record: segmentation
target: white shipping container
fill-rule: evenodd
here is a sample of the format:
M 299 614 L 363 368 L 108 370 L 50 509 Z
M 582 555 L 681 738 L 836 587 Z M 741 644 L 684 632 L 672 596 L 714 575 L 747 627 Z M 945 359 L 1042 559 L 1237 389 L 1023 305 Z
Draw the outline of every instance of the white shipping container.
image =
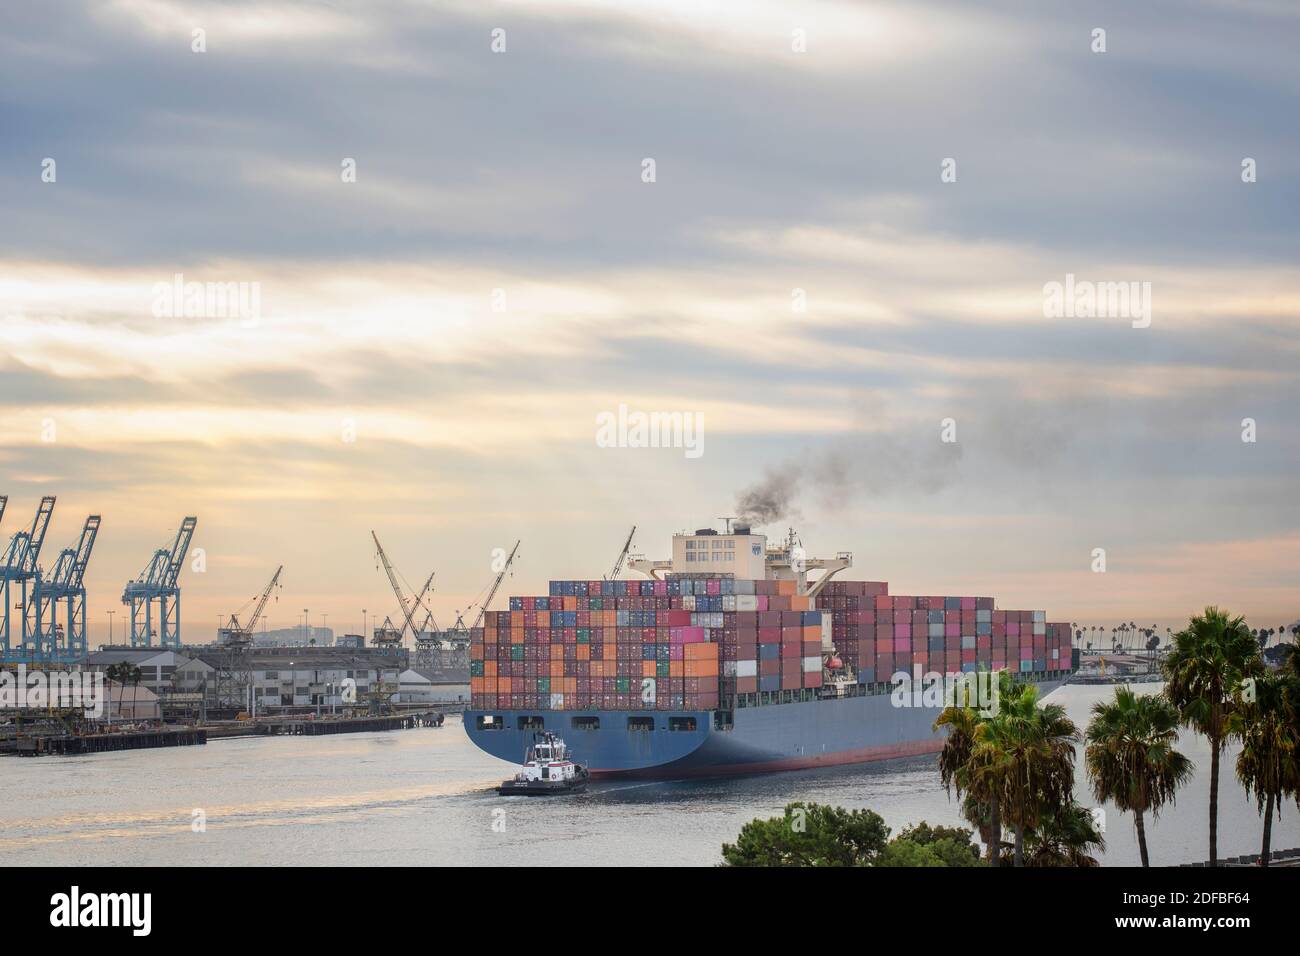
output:
M 833 621 L 831 616 L 828 612 L 821 617 L 821 643 L 823 651 L 829 651 L 833 649 Z
M 682 608 L 685 610 L 694 611 L 696 602 L 694 595 L 687 595 L 682 597 Z
M 735 597 L 735 611 L 753 612 L 758 610 L 758 601 L 756 596 L 751 594 L 737 594 Z
M 754 660 L 740 660 L 735 662 L 736 667 L 735 674 L 736 677 L 756 677 L 758 669 L 758 662 Z
M 806 657 L 802 659 L 803 664 L 802 669 L 804 673 L 812 673 L 819 672 L 822 668 L 822 660 L 819 655 L 814 657 Z
M 731 612 L 737 610 L 737 606 L 736 597 L 733 595 L 724 595 L 722 598 L 722 607 L 724 612 Z
M 1041 622 L 1045 623 L 1045 611 L 1039 611 L 1037 610 L 1032 612 L 1032 620 L 1036 623 Z
M 722 677 L 733 677 L 737 676 L 737 662 L 728 660 L 729 661 L 722 661 Z
M 1042 622 L 1035 622 L 1033 625 L 1033 634 L 1037 636 L 1044 635 L 1046 634 L 1046 624 Z

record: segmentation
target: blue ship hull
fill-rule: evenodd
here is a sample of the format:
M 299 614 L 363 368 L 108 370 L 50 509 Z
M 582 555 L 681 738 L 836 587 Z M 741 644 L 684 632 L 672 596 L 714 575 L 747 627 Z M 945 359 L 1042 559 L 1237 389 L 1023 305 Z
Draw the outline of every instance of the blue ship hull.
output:
M 563 736 L 575 760 L 588 766 L 592 773 L 668 778 L 766 772 L 864 762 L 940 751 L 944 736 L 932 729 L 940 710 L 932 707 L 898 707 L 889 693 L 738 708 L 731 726 L 715 726 L 715 713 L 710 711 L 466 711 L 463 722 L 470 739 L 485 752 L 515 764 L 519 763 L 539 726 Z M 1063 679 L 1035 682 L 1042 697 L 1063 684 Z M 629 719 L 642 720 L 653 717 L 654 729 L 629 729 Z M 689 718 L 694 720 L 692 729 L 670 729 L 670 717 L 676 726 L 691 726 Z M 599 728 L 582 727 L 594 717 L 599 719 Z

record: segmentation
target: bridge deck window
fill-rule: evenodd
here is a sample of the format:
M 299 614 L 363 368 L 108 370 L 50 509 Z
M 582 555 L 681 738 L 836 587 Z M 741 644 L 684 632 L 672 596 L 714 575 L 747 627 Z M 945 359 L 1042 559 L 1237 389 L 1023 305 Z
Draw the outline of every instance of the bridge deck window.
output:
M 476 719 L 476 726 L 478 730 L 505 730 L 505 725 L 503 718 L 498 715 L 479 715 Z

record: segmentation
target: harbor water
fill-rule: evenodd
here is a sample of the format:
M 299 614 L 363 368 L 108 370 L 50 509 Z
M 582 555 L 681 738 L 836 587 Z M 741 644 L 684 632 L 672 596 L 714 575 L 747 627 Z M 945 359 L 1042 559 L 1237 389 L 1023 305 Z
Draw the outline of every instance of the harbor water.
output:
M 873 809 L 896 831 L 913 822 L 961 824 L 957 803 L 940 787 L 935 756 L 821 770 L 683 782 L 601 781 L 583 794 L 542 800 L 498 797 L 492 788 L 513 768 L 476 750 L 453 715 L 442 728 L 320 737 L 281 737 L 217 740 L 205 746 L 63 757 L 0 758 L 0 853 L 8 865 L 715 865 L 723 841 L 733 841 L 746 820 L 777 814 L 786 802 L 799 800 Z M 1209 748 L 1204 740 L 1184 731 L 1179 746 L 1196 764 L 1195 778 L 1146 830 L 1153 866 L 1207 859 Z M 1221 857 L 1258 851 L 1262 819 L 1234 776 L 1236 748 L 1230 746 L 1222 762 L 1219 831 Z M 1137 865 L 1138 854 L 1131 816 L 1106 806 L 1106 865 Z M 1111 697 L 1111 686 L 1066 686 L 1050 696 L 1083 728 L 1093 702 Z M 1273 829 L 1273 848 L 1300 847 L 1300 816 L 1289 802 Z M 1080 759 L 1078 797 L 1092 807 Z M 1137 684 L 1139 694 L 1160 689 Z

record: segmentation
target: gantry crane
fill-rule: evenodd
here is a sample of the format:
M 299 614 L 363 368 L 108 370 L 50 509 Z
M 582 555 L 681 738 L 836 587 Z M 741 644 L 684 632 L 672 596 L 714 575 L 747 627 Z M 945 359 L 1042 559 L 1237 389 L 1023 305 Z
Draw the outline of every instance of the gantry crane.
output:
M 122 597 L 122 603 L 130 606 L 130 639 L 132 647 L 152 647 L 155 634 L 161 647 L 180 648 L 180 591 L 178 577 L 193 536 L 197 518 L 190 515 L 184 519 L 171 549 L 159 549 L 139 577 L 126 585 Z M 156 601 L 158 608 L 157 631 L 154 630 L 153 608 Z
M 15 533 L 0 563 L 0 591 L 3 597 L 3 608 L 0 654 L 4 661 L 24 661 L 36 657 L 37 641 L 33 593 L 39 581 L 38 560 L 56 500 L 53 496 L 42 497 L 37 513 L 29 530 Z
M 630 532 L 611 572 L 605 579 L 608 580 L 616 580 L 623 569 L 628 556 L 636 529 L 635 524 Z
M 226 626 L 219 631 L 220 643 L 246 645 L 252 643 L 252 635 L 258 620 L 261 616 L 272 593 L 277 586 L 283 569 L 283 564 L 277 568 L 269 582 L 259 596 L 252 598 L 236 612 L 232 613 Z M 239 614 L 256 601 L 252 614 L 241 624 Z
M 34 590 L 33 612 L 36 656 L 45 662 L 74 663 L 84 660 L 87 649 L 84 575 L 96 540 L 101 521 L 100 515 L 91 515 L 86 519 L 77 547 L 62 549 L 48 581 L 37 578 Z

